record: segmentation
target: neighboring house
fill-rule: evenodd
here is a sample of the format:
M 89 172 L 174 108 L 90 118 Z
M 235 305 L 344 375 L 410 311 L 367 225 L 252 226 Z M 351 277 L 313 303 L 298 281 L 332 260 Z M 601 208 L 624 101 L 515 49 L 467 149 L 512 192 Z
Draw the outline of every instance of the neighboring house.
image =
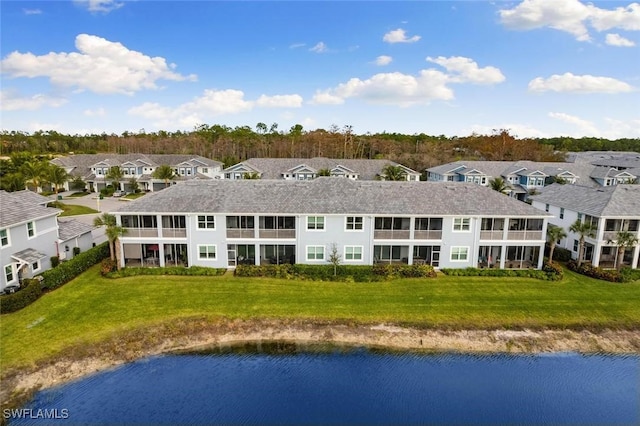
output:
M 621 230 L 628 231 L 640 238 L 640 185 L 630 185 L 620 184 L 608 187 L 587 187 L 575 185 L 560 185 L 556 184 L 545 188 L 539 195 L 532 196 L 532 206 L 555 216 L 549 222 L 565 229 L 569 237 L 560 241 L 558 245 L 571 251 L 574 259 L 578 254 L 580 236 L 569 231 L 569 227 L 578 219 L 591 223 L 597 228 L 595 238 L 585 238 L 585 260 L 590 262 L 595 266 L 610 268 L 615 266 L 617 251 L 615 243 L 609 241 L 615 241 L 617 232 Z M 623 264 L 635 268 L 640 268 L 640 245 L 633 248 L 627 249 L 624 254 Z
M 95 227 L 73 219 L 64 218 L 58 218 L 59 234 L 59 238 L 57 242 L 58 246 L 58 254 L 61 260 L 71 260 L 74 256 L 74 248 L 79 248 L 80 252 L 84 252 L 93 247 L 93 240 L 92 231 Z
M 0 292 L 9 284 L 16 284 L 24 278 L 29 278 L 51 267 L 50 258 L 57 254 L 58 227 L 56 217 L 62 210 L 46 207 L 47 198 L 26 190 L 11 193 L 0 190 L 0 265 L 2 269 L 2 275 L 0 279 Z
M 427 181 L 452 182 L 470 182 L 485 186 L 489 186 L 491 180 L 498 177 L 503 178 L 508 187 L 508 194 L 523 201 L 527 199 L 529 194 L 538 192 L 546 186 L 558 181 L 569 184 L 576 184 L 595 187 L 600 186 L 611 186 L 619 184 L 636 183 L 640 173 L 640 167 L 636 167 L 637 163 L 627 156 L 615 157 L 597 160 L 590 156 L 578 156 L 574 155 L 569 157 L 575 161 L 561 162 L 537 162 L 525 160 L 519 161 L 459 161 L 433 167 L 427 169 Z
M 93 192 L 98 192 L 112 182 L 105 178 L 111 168 L 117 166 L 123 170 L 123 177 L 120 183 L 120 190 L 130 190 L 129 182 L 131 178 L 136 179 L 142 191 L 155 191 L 165 188 L 166 184 L 163 180 L 153 178 L 152 173 L 161 165 L 168 165 L 173 168 L 175 176 L 171 183 L 187 180 L 200 180 L 221 179 L 223 163 L 197 155 L 125 154 L 81 154 L 62 157 L 51 160 L 52 163 L 62 167 L 73 177 L 81 177 L 87 184 L 87 189 Z M 65 190 L 69 190 L 69 182 L 65 186 Z
M 113 213 L 127 232 L 120 239 L 123 266 L 140 266 L 195 265 L 213 267 L 234 267 L 240 263 L 256 264 L 283 263 L 326 264 L 334 243 L 344 264 L 369 265 L 376 263 L 429 264 L 437 268 L 493 267 L 500 268 L 541 268 L 548 214 L 484 187 L 471 184 L 445 184 L 422 182 L 359 181 L 321 177 L 313 180 L 293 181 L 230 180 L 186 182 L 127 203 Z
M 328 171 L 330 176 L 347 178 L 354 180 L 384 180 L 384 168 L 388 166 L 398 166 L 403 170 L 407 181 L 420 181 L 420 173 L 402 165 L 388 160 L 348 159 L 331 159 L 320 157 L 316 158 L 252 158 L 224 169 L 224 178 L 230 180 L 245 179 L 250 175 L 256 176 L 262 179 L 309 180 L 317 178 L 321 171 Z

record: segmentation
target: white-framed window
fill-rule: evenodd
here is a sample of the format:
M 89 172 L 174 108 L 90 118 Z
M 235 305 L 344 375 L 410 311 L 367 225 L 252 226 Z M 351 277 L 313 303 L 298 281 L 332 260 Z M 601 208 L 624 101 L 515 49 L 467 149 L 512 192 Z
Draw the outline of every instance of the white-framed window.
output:
M 198 258 L 201 260 L 216 260 L 217 256 L 216 245 L 198 245 Z
M 307 246 L 306 249 L 306 256 L 307 260 L 313 261 L 317 261 L 319 260 L 321 261 L 325 259 L 325 247 L 323 246 Z
M 203 167 L 202 169 L 202 173 L 205 174 L 209 173 L 208 172 L 208 168 L 207 167 Z
M 562 219 L 564 218 L 564 208 L 560 208 L 559 218 Z
M 102 175 L 102 170 L 101 168 L 97 168 L 96 171 L 96 175 L 98 176 Z
M 41 261 L 37 260 L 31 264 L 32 272 L 38 272 L 36 271 L 40 270 L 40 262 Z
M 34 222 L 28 222 L 26 225 L 27 229 L 27 233 L 29 238 L 33 238 L 35 235 L 36 231 Z
M 4 270 L 6 282 L 8 284 L 14 281 L 15 276 L 14 273 L 14 269 L 12 264 L 11 264 L 4 266 Z
M 574 239 L 573 246 L 573 252 L 578 252 L 579 248 L 579 240 Z
M 348 231 L 359 231 L 363 230 L 363 217 L 359 216 L 347 216 L 346 219 L 346 228 L 344 228 Z
M 198 228 L 201 229 L 215 229 L 215 217 L 212 215 L 199 215 L 198 218 Z
M 363 257 L 363 246 L 345 246 L 344 251 L 344 257 L 345 261 L 361 261 Z
M 471 219 L 469 218 L 454 218 L 453 225 L 453 231 L 466 232 L 470 231 L 470 223 Z
M 468 255 L 469 247 L 452 247 L 451 250 L 451 261 L 465 261 L 468 259 Z
M 307 219 L 307 229 L 310 230 L 324 230 L 325 228 L 325 217 L 323 216 L 308 216 Z
M 1 230 L 0 231 L 0 244 L 2 247 L 9 246 L 10 244 L 8 229 L 3 229 Z
M 549 204 L 545 204 L 545 212 L 549 212 Z

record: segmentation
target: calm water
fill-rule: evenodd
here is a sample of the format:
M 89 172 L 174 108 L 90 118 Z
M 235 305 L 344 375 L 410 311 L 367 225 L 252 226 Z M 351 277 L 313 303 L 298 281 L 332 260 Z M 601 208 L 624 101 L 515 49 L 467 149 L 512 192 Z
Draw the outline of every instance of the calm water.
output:
M 640 424 L 640 356 L 582 355 L 568 354 L 512 356 L 508 355 L 475 356 L 469 355 L 385 353 L 361 349 L 321 349 L 279 344 L 257 350 L 253 347 L 194 354 L 160 356 L 142 360 L 37 394 L 30 406 L 34 417 L 39 409 L 67 410 L 67 420 L 35 419 L 13 421 L 9 424 L 330 424 L 484 423 L 535 424 Z

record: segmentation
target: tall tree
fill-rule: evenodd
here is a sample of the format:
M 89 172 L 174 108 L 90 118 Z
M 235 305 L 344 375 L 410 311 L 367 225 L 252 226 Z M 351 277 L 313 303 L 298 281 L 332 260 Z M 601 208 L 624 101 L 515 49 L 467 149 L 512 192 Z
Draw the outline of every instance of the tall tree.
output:
M 156 168 L 152 174 L 152 177 L 163 180 L 165 184 L 165 188 L 168 187 L 170 180 L 175 177 L 174 171 L 172 167 L 168 165 L 161 165 Z
M 126 234 L 127 230 L 117 224 L 116 218 L 114 215 L 107 213 L 103 213 L 102 215 L 95 218 L 94 221 L 94 226 L 98 227 L 103 226 L 105 227 L 105 231 L 109 244 L 111 261 L 112 260 L 116 262 L 118 269 L 120 269 L 120 263 L 116 251 L 116 246 L 118 238 Z
M 489 184 L 490 188 L 494 190 L 503 194 L 507 193 L 509 189 L 509 187 L 505 181 L 502 177 L 495 177 L 489 181 Z
M 48 170 L 48 181 L 54 185 L 54 189 L 56 194 L 59 192 L 59 188 L 65 184 L 70 178 L 70 176 L 65 169 L 61 167 L 56 165 L 52 165 Z
M 105 179 L 109 180 L 117 190 L 120 190 L 120 183 L 123 179 L 124 178 L 124 174 L 122 168 L 118 166 L 112 166 L 109 170 L 105 176 Z
M 587 237 L 594 238 L 595 236 L 596 229 L 591 223 L 583 222 L 578 218 L 569 228 L 570 231 L 579 235 L 579 241 L 578 264 L 580 267 L 583 261 L 585 244 L 585 238 Z
M 547 237 L 549 244 L 549 263 L 553 263 L 553 257 L 554 251 L 558 241 L 562 239 L 567 237 L 566 231 L 561 227 L 549 224 L 547 231 Z
M 46 182 L 47 178 L 47 169 L 48 163 L 42 161 L 34 160 L 24 163 L 21 167 L 21 172 L 25 179 L 26 183 L 31 184 L 34 188 L 36 192 L 42 192 L 42 185 Z
M 406 181 L 406 173 L 402 166 L 389 164 L 383 168 L 380 175 L 379 174 L 380 179 L 390 181 Z
M 633 248 L 639 241 L 637 237 L 632 233 L 628 231 L 619 231 L 616 235 L 616 241 L 608 240 L 608 243 L 615 243 L 617 247 L 617 251 L 616 262 L 615 267 L 618 272 L 622 267 L 623 262 L 624 254 L 627 248 Z

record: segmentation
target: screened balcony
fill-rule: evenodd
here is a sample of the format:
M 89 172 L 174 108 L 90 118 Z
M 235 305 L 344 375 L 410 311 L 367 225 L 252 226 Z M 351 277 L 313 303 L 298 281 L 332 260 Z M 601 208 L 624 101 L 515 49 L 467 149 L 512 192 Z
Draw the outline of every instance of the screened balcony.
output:
M 375 220 L 374 235 L 374 239 L 410 239 L 410 218 L 406 217 L 376 217 Z
M 226 221 L 226 225 L 227 229 L 226 233 L 228 238 L 255 238 L 255 221 L 253 216 L 227 216 Z
M 426 218 L 416 218 L 414 228 L 414 239 L 427 240 L 440 240 L 442 237 L 442 228 L 443 218 Z
M 296 237 L 295 218 L 294 216 L 259 216 L 259 237 L 262 238 L 289 239 L 293 239 Z
M 122 227 L 125 228 L 127 237 L 140 237 L 159 238 L 158 229 L 157 216 L 153 215 L 123 215 L 121 218 Z
M 616 241 L 618 232 L 625 231 L 637 235 L 640 220 L 620 219 L 607 219 L 605 222 L 605 227 L 603 237 L 604 241 Z
M 508 240 L 545 240 L 542 231 L 544 221 L 541 219 L 510 219 L 509 221 Z
M 505 218 L 483 218 L 481 222 L 480 240 L 500 240 L 504 239 L 504 234 Z
M 162 236 L 172 238 L 186 238 L 186 216 L 172 216 L 162 216 Z

